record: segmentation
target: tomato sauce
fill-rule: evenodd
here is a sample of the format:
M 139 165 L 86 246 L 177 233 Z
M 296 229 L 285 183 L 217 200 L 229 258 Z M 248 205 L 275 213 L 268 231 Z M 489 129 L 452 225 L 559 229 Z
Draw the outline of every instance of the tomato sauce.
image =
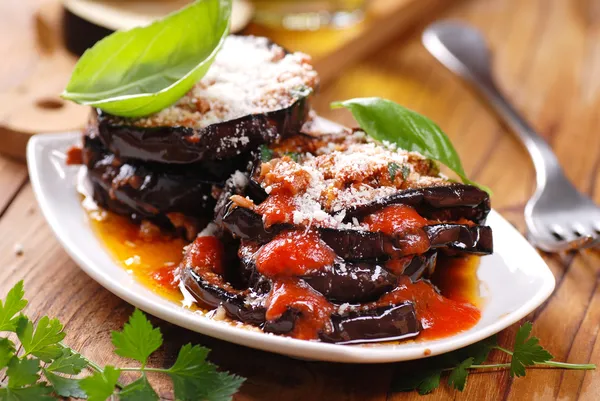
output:
M 270 227 L 274 224 L 287 223 L 293 223 L 293 213 L 295 209 L 292 198 L 293 197 L 286 192 L 271 195 L 264 201 L 256 207 L 255 211 L 263 216 L 263 222 L 266 227 Z
M 439 293 L 430 285 L 424 281 L 411 282 L 408 277 L 404 276 L 400 278 L 398 287 L 381 298 L 378 303 L 384 305 L 397 303 L 401 301 L 412 301 L 415 306 L 416 313 L 420 320 L 423 328 L 418 338 L 422 340 L 442 338 L 471 328 L 478 322 L 481 316 L 480 310 L 471 303 L 446 297 Z
M 197 237 L 191 245 L 190 252 L 192 265 L 197 268 L 209 270 L 217 274 L 224 274 L 224 268 L 223 264 L 224 256 L 224 248 L 222 242 L 217 238 L 213 236 L 204 236 L 200 237 Z
M 313 290 L 308 285 L 296 278 L 279 278 L 274 281 L 272 290 L 267 300 L 267 307 L 266 316 L 267 320 L 274 320 L 280 317 L 290 308 L 300 311 L 293 330 L 290 336 L 301 339 L 314 339 L 318 338 L 318 333 L 325 328 L 329 321 L 329 317 L 333 311 L 334 307 L 320 294 Z
M 366 217 L 364 221 L 368 226 L 370 231 L 376 231 L 391 235 L 400 233 L 409 230 L 423 227 L 427 224 L 427 220 L 421 216 L 411 207 L 403 205 L 390 205 Z
M 335 258 L 335 254 L 320 238 L 316 232 L 312 231 L 284 231 L 276 236 L 273 240 L 262 247 L 258 252 L 256 259 L 257 270 L 264 275 L 269 277 L 282 276 L 301 276 L 326 266 L 332 264 Z

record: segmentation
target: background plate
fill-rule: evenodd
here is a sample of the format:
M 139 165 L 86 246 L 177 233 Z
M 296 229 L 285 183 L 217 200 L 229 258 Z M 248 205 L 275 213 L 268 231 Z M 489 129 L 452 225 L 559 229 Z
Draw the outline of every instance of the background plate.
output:
M 80 204 L 80 197 L 76 191 L 76 178 L 79 166 L 65 166 L 65 150 L 73 144 L 80 142 L 80 132 L 57 134 L 46 134 L 34 136 L 28 143 L 27 155 L 30 179 L 42 212 L 61 244 L 78 265 L 92 278 L 116 295 L 146 312 L 177 325 L 220 339 L 255 348 L 299 358 L 325 361 L 355 363 L 375 363 L 400 361 L 423 358 L 427 349 L 427 357 L 454 350 L 481 340 L 513 324 L 537 308 L 553 291 L 555 283 L 552 273 L 538 254 L 511 224 L 493 210 L 487 220 L 494 232 L 494 254 L 482 258 L 478 273 L 483 298 L 482 317 L 478 324 L 469 330 L 453 336 L 436 340 L 362 346 L 339 345 L 300 340 L 244 329 L 228 323 L 212 320 L 161 297 L 139 283 L 113 260 L 87 224 L 85 212 Z

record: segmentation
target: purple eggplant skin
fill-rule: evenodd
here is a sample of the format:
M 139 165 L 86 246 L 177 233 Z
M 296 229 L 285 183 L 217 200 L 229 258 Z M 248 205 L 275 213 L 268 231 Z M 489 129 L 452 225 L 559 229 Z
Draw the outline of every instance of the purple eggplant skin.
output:
M 379 232 L 374 232 L 355 230 L 342 230 L 330 228 L 319 228 L 320 238 L 339 256 L 345 260 L 380 260 L 392 257 L 401 257 L 410 255 L 407 251 L 415 241 L 428 240 L 432 248 L 440 248 L 444 247 L 469 253 L 480 254 L 491 254 L 493 250 L 492 229 L 486 226 L 471 226 L 449 223 L 442 224 L 432 225 L 396 236 L 392 236 Z M 268 229 L 264 227 L 261 216 L 252 210 L 237 206 L 231 202 L 227 205 L 221 224 L 235 236 L 245 240 L 251 240 L 264 243 L 283 230 L 294 227 L 286 224 L 274 225 Z
M 342 230 L 327 228 L 320 228 L 321 239 L 339 256 L 347 260 L 379 260 L 391 257 L 401 257 L 408 256 L 406 249 L 410 249 L 411 244 L 415 241 L 429 241 L 431 249 L 447 248 L 464 252 L 483 255 L 493 253 L 493 244 L 491 228 L 486 226 L 471 226 L 449 223 L 440 224 L 427 226 L 398 236 L 393 236 L 378 232 L 369 232 L 354 230 Z
M 266 308 L 262 306 L 253 306 L 246 304 L 245 300 L 250 291 L 241 291 L 229 289 L 227 285 L 219 285 L 211 283 L 191 268 L 187 267 L 183 269 L 182 280 L 185 287 L 196 300 L 201 304 L 212 308 L 223 307 L 228 317 L 249 324 L 260 327 L 265 331 L 276 334 L 287 334 L 294 329 L 299 312 L 293 309 L 289 309 L 279 318 L 273 321 L 267 321 L 265 317 L 266 312 Z
M 85 138 L 83 155 L 84 163 L 87 167 L 87 175 L 93 186 L 93 195 L 96 202 L 100 205 L 119 214 L 129 215 L 135 220 L 149 219 L 164 227 L 169 227 L 171 223 L 166 215 L 170 213 L 180 213 L 188 217 L 203 221 L 212 217 L 215 201 L 211 196 L 211 192 L 214 185 L 219 185 L 218 181 L 207 180 L 194 171 L 177 171 L 181 169 L 164 168 L 154 165 L 122 162 L 112 154 L 105 152 L 99 145 L 97 140 Z
M 287 108 L 264 113 L 247 115 L 231 120 L 213 124 L 201 129 L 177 126 L 144 127 L 115 123 L 115 118 L 97 109 L 93 111 L 88 128 L 99 137 L 107 148 L 118 157 L 171 164 L 187 164 L 210 160 L 224 160 L 250 151 L 264 144 L 268 144 L 299 132 L 307 118 L 310 109 L 309 96 L 303 95 Z M 243 135 L 249 139 L 244 142 L 230 140 Z
M 423 278 L 428 278 L 432 276 L 435 270 L 437 262 L 437 252 L 433 251 L 430 251 L 426 253 L 421 255 L 415 255 L 411 260 L 404 268 L 402 275 L 408 276 L 413 282 Z
M 408 302 L 402 304 L 349 313 L 344 315 L 333 314 L 331 318 L 333 330 L 329 333 L 320 333 L 321 341 L 347 344 L 391 340 L 398 340 L 415 336 L 420 332 L 420 326 L 416 318 L 412 303 Z M 287 334 L 293 331 L 295 324 L 301 312 L 291 308 L 286 311 L 281 317 L 273 321 L 266 321 L 265 317 L 266 309 L 261 306 L 250 306 L 245 303 L 246 292 L 228 289 L 224 286 L 215 285 L 210 283 L 189 267 L 185 267 L 182 273 L 182 279 L 186 289 L 203 305 L 215 308 L 222 305 L 228 317 L 260 327 L 266 332 L 277 334 Z
M 397 286 L 398 276 L 382 266 L 373 261 L 347 262 L 339 258 L 332 264 L 322 269 L 300 277 L 316 291 L 320 293 L 329 301 L 335 303 L 362 303 L 374 301 Z M 240 274 L 246 286 L 260 293 L 267 293 L 270 289 L 270 281 L 256 270 L 254 250 L 259 249 L 258 243 L 253 243 L 249 247 L 247 243 L 242 245 L 238 254 L 240 258 Z M 415 255 L 411 260 L 406 262 L 404 269 L 400 274 L 408 276 L 414 281 L 424 278 L 429 278 L 434 272 L 436 261 L 436 252 L 429 252 L 423 255 Z
M 351 263 L 340 260 L 335 262 L 332 266 L 328 266 L 324 269 L 302 277 L 305 282 L 331 302 L 340 303 L 361 303 L 374 301 L 387 292 L 392 290 L 397 285 L 397 277 L 393 274 L 381 266 L 365 262 L 359 263 Z
M 280 224 L 274 225 L 268 228 L 264 228 L 262 217 L 254 211 L 244 207 L 239 207 L 229 200 L 224 209 L 225 211 L 219 223 L 236 237 L 245 240 L 250 240 L 262 243 L 267 242 L 283 230 L 293 228 L 293 226 L 288 224 Z M 217 216 L 220 213 L 217 209 Z
M 344 262 L 340 260 L 320 271 L 302 277 L 304 281 L 330 301 L 336 303 L 364 303 L 374 301 L 397 286 L 398 276 L 375 262 Z M 428 278 L 434 273 L 437 257 L 437 252 L 429 252 L 423 255 L 416 255 L 406 264 L 401 274 L 409 277 L 413 282 L 423 278 Z
M 355 206 L 346 210 L 344 221 L 348 222 L 355 218 L 360 219 L 391 205 L 405 205 L 413 207 L 420 215 L 433 220 L 444 221 L 454 221 L 464 218 L 472 221 L 478 224 L 482 224 L 490 211 L 490 202 L 489 195 L 475 186 L 460 184 L 454 184 L 446 186 L 442 186 L 408 189 L 368 204 Z
M 342 315 L 333 313 L 331 320 L 333 329 L 330 333 L 322 332 L 319 337 L 321 341 L 340 344 L 354 344 L 387 341 L 401 340 L 417 336 L 422 329 L 412 303 L 407 301 L 396 305 L 378 307 L 374 309 L 354 311 Z
M 429 239 L 432 249 L 443 248 L 475 254 L 484 255 L 493 253 L 493 239 L 491 227 L 486 226 L 471 226 L 455 224 L 439 224 L 427 226 L 423 228 Z
M 246 323 L 259 326 L 264 324 L 266 309 L 261 306 L 248 306 L 245 302 L 248 291 L 241 291 L 229 289 L 225 287 L 210 283 L 197 273 L 190 267 L 185 267 L 182 272 L 182 280 L 185 287 L 200 304 L 215 308 L 222 306 L 229 317 Z

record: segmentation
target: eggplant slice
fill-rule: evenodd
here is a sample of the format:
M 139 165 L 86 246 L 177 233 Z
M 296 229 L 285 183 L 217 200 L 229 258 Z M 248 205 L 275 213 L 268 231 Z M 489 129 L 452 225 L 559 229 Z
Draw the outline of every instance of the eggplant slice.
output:
M 214 124 L 198 129 L 180 126 L 142 127 L 113 122 L 111 116 L 96 109 L 87 129 L 97 134 L 107 148 L 121 158 L 173 164 L 187 164 L 210 160 L 225 160 L 248 152 L 264 144 L 272 143 L 284 137 L 299 132 L 307 117 L 310 108 L 307 95 L 297 100 L 287 108 L 266 113 L 249 115 L 232 120 Z M 248 140 L 238 141 L 241 133 Z
M 484 226 L 471 226 L 445 223 L 425 227 L 396 236 L 391 236 L 383 233 L 353 230 L 341 230 L 325 228 L 320 229 L 321 239 L 338 255 L 346 260 L 385 259 L 392 257 L 398 258 L 410 255 L 410 250 L 415 241 L 429 240 L 429 249 L 445 249 L 458 250 L 462 252 L 482 255 L 491 254 L 493 250 L 492 232 L 490 227 Z
M 384 267 L 376 263 L 368 262 L 346 262 L 340 260 L 335 262 L 333 266 L 329 266 L 325 269 L 302 277 L 312 288 L 322 294 L 329 300 L 335 303 L 362 303 L 374 301 L 397 286 L 398 277 Z M 403 274 L 408 276 L 414 281 L 431 276 L 435 268 L 436 252 L 415 256 L 405 263 Z
M 447 248 L 475 254 L 491 254 L 493 250 L 492 232 L 488 226 L 472 226 L 444 223 L 424 227 L 398 236 L 393 236 L 378 232 L 374 232 L 346 229 L 320 228 L 319 232 L 322 240 L 333 249 L 336 254 L 345 260 L 373 260 L 386 259 L 390 257 L 403 257 L 409 255 L 413 243 L 417 241 L 428 240 L 431 249 Z M 255 212 L 247 208 L 236 206 L 233 202 L 229 202 L 221 221 L 222 226 L 240 239 L 261 242 L 266 242 L 280 232 L 294 227 L 287 224 L 277 224 L 265 229 L 261 216 Z
M 229 317 L 246 323 L 259 326 L 264 324 L 266 309 L 261 306 L 251 306 L 246 303 L 246 299 L 250 295 L 250 291 L 246 290 L 236 290 L 224 282 L 219 284 L 212 283 L 207 280 L 190 267 L 185 267 L 181 274 L 181 278 L 185 287 L 200 304 L 213 308 L 222 306 Z
M 302 53 L 291 53 L 265 38 L 249 36 L 228 36 L 206 76 L 175 104 L 151 116 L 135 119 L 120 118 L 95 109 L 90 119 L 88 129 L 91 134 L 100 138 L 106 147 L 119 158 L 171 164 L 187 164 L 210 160 L 224 160 L 256 149 L 263 144 L 268 144 L 287 136 L 297 134 L 308 119 L 310 109 L 309 96 L 318 88 L 318 75 L 310 63 L 310 58 Z
M 227 316 L 245 323 L 260 327 L 266 332 L 277 334 L 289 334 L 295 327 L 295 323 L 301 312 L 291 308 L 275 321 L 267 321 L 265 317 L 266 309 L 261 304 L 253 305 L 248 302 L 248 297 L 253 293 L 249 290 L 236 290 L 222 279 L 216 278 L 211 272 L 210 277 L 206 277 L 191 266 L 186 266 L 185 258 L 180 273 L 182 282 L 191 295 L 201 304 L 213 308 L 223 307 Z M 416 317 L 412 303 L 406 302 L 398 305 L 368 308 L 342 315 L 337 313 L 330 315 L 333 329 L 330 333 L 321 332 L 320 337 L 322 341 L 338 343 L 354 343 L 371 342 L 377 340 L 396 340 L 417 335 L 420 330 L 420 325 Z
M 397 340 L 416 336 L 421 328 L 415 313 L 413 303 L 405 302 L 398 305 L 368 309 L 352 312 L 342 315 L 335 313 L 331 315 L 331 319 L 333 330 L 329 333 L 321 332 L 319 336 L 322 341 L 343 344 L 372 342 L 378 340 Z M 247 292 L 241 291 L 233 291 L 210 283 L 192 269 L 188 267 L 183 270 L 181 279 L 185 287 L 200 304 L 214 308 L 223 307 L 228 317 L 238 320 L 245 323 L 260 327 L 266 332 L 277 334 L 287 334 L 293 331 L 295 323 L 301 312 L 290 308 L 281 317 L 274 321 L 266 321 L 265 315 L 266 311 L 263 306 L 251 306 L 246 301 Z
M 475 186 L 460 184 L 451 184 L 453 185 L 408 189 L 385 198 L 368 204 L 355 206 L 346 210 L 344 221 L 350 222 L 354 218 L 361 218 L 378 211 L 385 207 L 392 205 L 404 205 L 413 207 L 419 214 L 432 220 L 447 221 L 454 221 L 464 218 L 482 225 L 490 210 L 490 204 L 489 195 Z
M 384 340 L 386 341 L 401 340 L 417 336 L 422 328 L 415 311 L 414 306 L 411 302 L 404 302 L 397 305 L 385 306 L 372 309 L 353 311 L 343 314 L 333 314 L 331 318 L 333 329 L 331 333 L 320 333 L 320 341 L 342 344 L 353 344 L 375 342 Z
M 97 141 L 86 137 L 84 141 L 83 159 L 87 169 L 87 176 L 92 184 L 94 201 L 101 206 L 116 213 L 129 216 L 135 221 L 147 219 L 164 228 L 177 228 L 178 220 L 186 220 L 196 225 L 210 221 L 216 201 L 211 195 L 214 185 L 221 185 L 217 176 L 208 173 L 202 174 L 193 169 L 185 170 L 142 163 L 127 163 L 106 152 Z M 224 169 L 234 167 L 236 162 L 232 160 L 231 164 L 223 163 Z

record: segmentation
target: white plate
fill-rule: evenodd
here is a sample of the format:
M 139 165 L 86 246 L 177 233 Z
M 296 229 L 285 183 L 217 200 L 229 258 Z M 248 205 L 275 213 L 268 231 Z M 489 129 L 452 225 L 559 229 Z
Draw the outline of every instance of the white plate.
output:
M 259 349 L 305 359 L 353 363 L 375 363 L 400 361 L 423 358 L 427 349 L 428 355 L 436 355 L 457 349 L 481 340 L 511 325 L 531 312 L 549 297 L 554 288 L 555 281 L 552 273 L 538 254 L 511 224 L 493 210 L 488 217 L 488 224 L 493 228 L 495 254 L 482 258 L 478 273 L 482 294 L 485 298 L 481 319 L 476 326 L 467 331 L 444 339 L 371 346 L 351 346 L 299 340 L 245 329 L 223 322 L 213 320 L 188 310 L 177 304 L 162 298 L 136 281 L 112 260 L 88 225 L 75 187 L 78 167 L 66 166 L 64 152 L 71 144 L 80 142 L 80 133 L 39 134 L 29 141 L 27 155 L 31 182 L 42 211 L 50 226 L 67 252 L 86 273 L 103 286 L 126 301 L 151 314 L 175 324 L 216 338 Z

